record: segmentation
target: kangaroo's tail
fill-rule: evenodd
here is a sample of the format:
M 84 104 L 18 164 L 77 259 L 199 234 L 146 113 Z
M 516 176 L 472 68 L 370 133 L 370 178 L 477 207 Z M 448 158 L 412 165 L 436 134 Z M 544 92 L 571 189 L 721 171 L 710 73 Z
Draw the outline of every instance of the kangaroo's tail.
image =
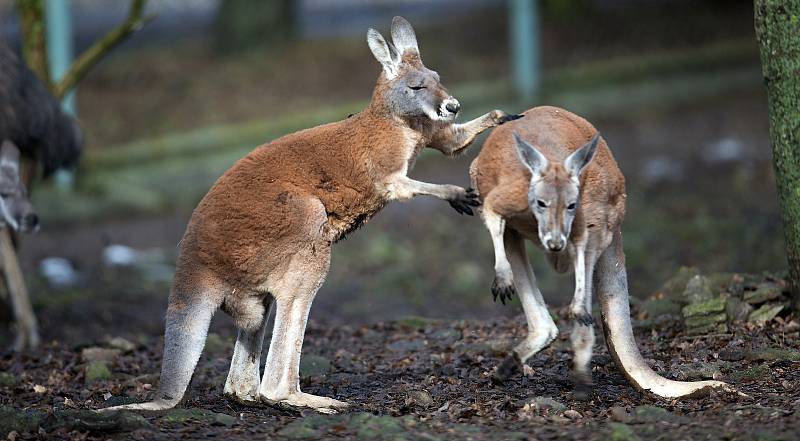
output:
M 630 315 L 627 279 L 621 233 L 617 230 L 611 245 L 604 251 L 597 263 L 594 280 L 594 289 L 601 301 L 603 328 L 609 350 L 617 365 L 632 384 L 636 387 L 663 397 L 679 397 L 703 395 L 713 389 L 718 388 L 735 392 L 733 388 L 725 383 L 717 381 L 706 381 L 686 382 L 669 380 L 659 375 L 648 366 L 638 350 L 633 334 Z
M 105 408 L 100 411 L 131 410 L 149 410 L 153 411 L 173 408 L 181 401 L 189 383 L 203 349 L 212 316 L 219 305 L 207 300 L 196 300 L 185 303 L 174 301 L 176 297 L 173 293 L 166 315 L 166 325 L 163 361 L 159 387 L 153 401 Z

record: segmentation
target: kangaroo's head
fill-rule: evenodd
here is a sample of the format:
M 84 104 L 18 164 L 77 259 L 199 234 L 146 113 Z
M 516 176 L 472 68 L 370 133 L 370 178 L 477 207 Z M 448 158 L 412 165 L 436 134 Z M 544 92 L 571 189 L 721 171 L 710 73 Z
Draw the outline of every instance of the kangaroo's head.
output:
M 599 132 L 591 140 L 569 155 L 563 162 L 549 161 L 536 147 L 525 141 L 515 132 L 513 136 L 518 154 L 522 162 L 531 172 L 531 179 L 528 194 L 529 207 L 537 221 L 539 238 L 545 249 L 554 252 L 560 252 L 565 248 L 571 232 L 572 225 L 580 200 L 580 175 L 594 157 L 599 139 Z
M 387 42 L 379 32 L 371 28 L 367 32 L 367 41 L 373 54 L 384 68 L 376 90 L 394 116 L 406 119 L 414 119 L 425 118 L 434 121 L 453 121 L 460 109 L 460 103 L 449 94 L 445 87 L 440 82 L 440 77 L 436 72 L 425 67 L 422 63 L 414 30 L 408 21 L 398 16 L 393 19 L 391 32 L 392 42 Z
M 39 220 L 28 197 L 27 190 L 21 181 L 19 169 L 20 163 L 20 151 L 11 141 L 4 141 L 0 149 L 0 221 L 17 231 L 26 232 L 32 232 L 37 230 L 39 226 Z

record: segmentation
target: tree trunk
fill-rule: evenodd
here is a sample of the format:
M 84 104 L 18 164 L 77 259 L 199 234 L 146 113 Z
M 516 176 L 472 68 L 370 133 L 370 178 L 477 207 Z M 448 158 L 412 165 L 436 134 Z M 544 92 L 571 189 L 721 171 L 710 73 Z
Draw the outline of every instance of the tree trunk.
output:
M 48 65 L 44 21 L 44 12 L 42 0 L 17 0 L 17 5 L 20 21 L 23 58 L 32 71 L 36 74 L 43 83 L 49 87 L 51 84 Z
M 790 280 L 793 292 L 794 307 L 800 309 L 800 0 L 754 0 L 755 12 L 755 29 L 760 48 L 763 72 L 769 107 L 770 136 L 788 260 Z

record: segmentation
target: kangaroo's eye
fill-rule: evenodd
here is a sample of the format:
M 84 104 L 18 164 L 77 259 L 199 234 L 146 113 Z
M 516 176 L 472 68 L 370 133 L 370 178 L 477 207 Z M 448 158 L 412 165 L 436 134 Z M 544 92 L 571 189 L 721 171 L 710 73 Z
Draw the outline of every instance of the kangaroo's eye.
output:
M 566 208 L 569 210 L 574 210 L 576 207 L 576 203 L 574 202 L 569 204 L 568 204 Z
M 537 200 L 537 206 L 541 208 L 546 208 L 547 205 L 546 204 L 543 200 Z
M 426 86 L 425 86 L 419 85 L 421 86 L 409 86 L 410 89 L 416 91 L 424 89 L 426 89 Z

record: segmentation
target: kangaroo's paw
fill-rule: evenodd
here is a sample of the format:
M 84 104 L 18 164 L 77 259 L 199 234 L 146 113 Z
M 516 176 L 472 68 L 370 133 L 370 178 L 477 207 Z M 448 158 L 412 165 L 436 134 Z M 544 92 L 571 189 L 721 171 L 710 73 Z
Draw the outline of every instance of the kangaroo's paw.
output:
M 496 125 L 501 125 L 507 122 L 519 119 L 525 116 L 524 115 L 516 114 L 508 114 L 501 110 L 495 110 L 491 112 L 491 116 L 493 121 Z
M 472 207 L 477 207 L 481 205 L 478 195 L 472 187 L 467 189 L 459 189 L 448 201 L 451 206 L 460 214 L 474 215 Z
M 511 300 L 512 296 L 517 293 L 513 284 L 513 280 L 511 276 L 506 276 L 498 274 L 494 280 L 491 289 L 493 295 L 493 299 L 496 303 L 498 297 L 504 306 L 507 300 Z
M 277 408 L 293 411 L 300 411 L 310 409 L 323 414 L 335 414 L 345 410 L 349 407 L 348 403 L 337 400 L 331 398 L 318 396 L 302 392 L 294 392 L 286 398 L 277 400 L 269 399 L 262 395 L 258 398 L 264 403 Z
M 257 407 L 262 404 L 258 397 L 257 391 L 252 393 L 236 393 L 228 391 L 224 391 L 223 394 L 224 397 L 229 400 L 245 406 L 252 406 Z
M 581 325 L 586 326 L 590 326 L 594 325 L 594 320 L 591 314 L 588 310 L 584 305 L 570 305 L 570 316 Z

